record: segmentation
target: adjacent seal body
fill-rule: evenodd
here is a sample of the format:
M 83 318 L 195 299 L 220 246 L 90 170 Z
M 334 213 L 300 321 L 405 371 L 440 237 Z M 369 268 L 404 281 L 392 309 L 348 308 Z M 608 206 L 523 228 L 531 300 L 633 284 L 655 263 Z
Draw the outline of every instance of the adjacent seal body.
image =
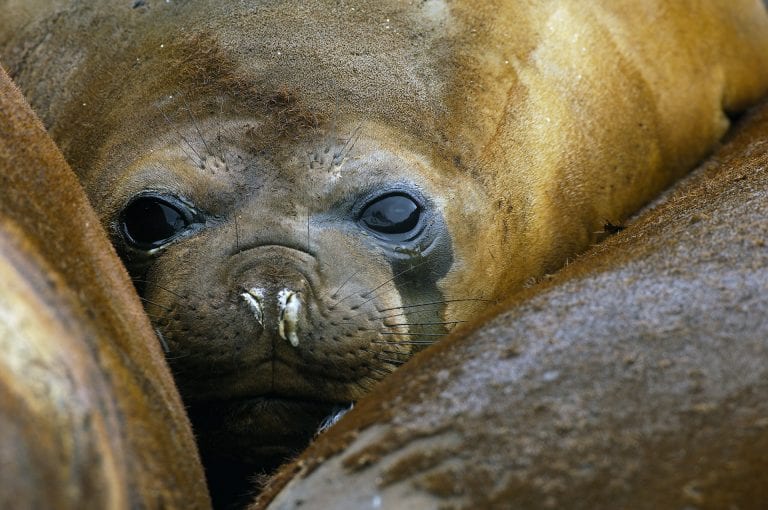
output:
M 240 458 L 261 466 L 276 462 L 303 445 L 325 416 L 357 399 L 414 352 L 498 298 L 555 269 L 596 240 L 606 221 L 616 224 L 706 155 L 728 127 L 727 114 L 742 110 L 765 91 L 768 80 L 768 23 L 763 6 L 751 1 L 480 2 L 427 0 L 422 2 L 246 1 L 96 2 L 4 2 L 0 33 L 1 55 L 76 171 L 146 302 L 196 426 L 205 453 Z
M 27 510 L 46 508 L 73 510 L 104 508 L 123 510 L 139 508 L 210 508 L 204 476 L 187 416 L 160 349 L 129 280 L 76 178 L 4 70 L 0 72 L 0 334 L 0 507 Z
M 519 294 L 480 321 L 419 356 L 371 393 L 335 427 L 317 440 L 296 462 L 283 468 L 252 509 L 331 508 L 339 509 L 380 508 L 586 509 L 730 508 L 763 509 L 768 485 L 768 399 L 768 293 L 768 253 L 764 241 L 768 233 L 768 108 L 762 107 L 715 156 L 657 207 L 545 283 Z

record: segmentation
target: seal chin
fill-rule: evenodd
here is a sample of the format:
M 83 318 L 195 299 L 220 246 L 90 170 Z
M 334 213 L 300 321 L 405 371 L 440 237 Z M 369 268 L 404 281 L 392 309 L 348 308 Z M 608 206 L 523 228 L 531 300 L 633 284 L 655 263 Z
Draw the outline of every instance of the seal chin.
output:
M 307 397 L 290 397 L 269 394 L 226 400 L 215 400 L 190 404 L 188 408 L 190 416 L 194 423 L 201 458 L 205 467 L 208 484 L 214 494 L 218 495 L 217 507 L 245 507 L 246 501 L 235 501 L 238 495 L 246 492 L 245 480 L 250 480 L 255 473 L 268 473 L 300 453 L 329 416 L 336 414 L 341 405 L 337 403 L 325 402 Z
M 280 462 L 290 458 L 305 447 L 312 436 L 326 424 L 328 417 L 338 415 L 340 410 L 349 408 L 350 402 L 329 402 L 276 395 L 263 395 L 227 401 L 216 401 L 190 406 L 189 411 L 199 430 L 205 432 L 199 435 L 199 440 L 208 445 L 221 457 L 229 457 L 261 466 L 271 463 L 274 459 Z

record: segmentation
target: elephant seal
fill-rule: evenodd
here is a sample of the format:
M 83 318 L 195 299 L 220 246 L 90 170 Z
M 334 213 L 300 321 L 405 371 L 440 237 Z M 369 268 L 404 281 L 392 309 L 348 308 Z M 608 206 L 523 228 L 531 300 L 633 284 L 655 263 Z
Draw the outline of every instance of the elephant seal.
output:
M 294 463 L 286 466 L 251 510 L 440 508 L 613 509 L 763 509 L 768 498 L 768 297 L 768 108 L 767 104 L 701 169 L 650 212 L 546 282 L 511 299 L 489 316 L 420 354 L 371 393 Z
M 768 20 L 763 5 L 749 0 L 542 2 L 503 1 L 341 2 L 328 0 L 260 2 L 168 1 L 5 1 L 0 22 L 0 54 L 79 177 L 145 301 L 193 421 L 209 474 L 244 463 L 243 471 L 275 465 L 303 447 L 326 417 L 355 401 L 419 349 L 533 279 L 553 271 L 596 240 L 605 222 L 619 223 L 708 154 L 729 126 L 728 118 L 758 99 L 768 86 Z
M 129 279 L 70 168 L 5 72 L 0 68 L 0 351 L 0 507 L 26 510 L 45 508 L 74 509 L 211 508 L 191 429 L 164 358 Z

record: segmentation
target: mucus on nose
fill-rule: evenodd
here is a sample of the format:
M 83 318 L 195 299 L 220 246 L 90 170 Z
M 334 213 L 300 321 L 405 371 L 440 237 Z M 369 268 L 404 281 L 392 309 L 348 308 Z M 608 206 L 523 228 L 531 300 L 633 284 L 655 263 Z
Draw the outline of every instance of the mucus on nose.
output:
M 264 289 L 256 288 L 250 288 L 250 289 L 242 293 L 241 296 L 247 304 L 251 311 L 254 315 L 259 325 L 264 326 L 264 299 L 265 293 Z
M 283 289 L 278 294 L 278 307 L 279 313 L 278 332 L 281 338 L 289 341 L 293 347 L 298 347 L 299 343 L 298 330 L 298 324 L 302 306 L 300 293 L 287 289 Z

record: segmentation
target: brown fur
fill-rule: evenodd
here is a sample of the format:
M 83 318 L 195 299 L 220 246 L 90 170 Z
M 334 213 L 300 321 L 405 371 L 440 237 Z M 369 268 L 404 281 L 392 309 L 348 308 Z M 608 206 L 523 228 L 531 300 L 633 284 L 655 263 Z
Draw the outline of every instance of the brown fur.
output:
M 764 243 L 768 233 L 768 108 L 763 106 L 705 166 L 650 212 L 545 283 L 524 292 L 430 350 L 419 355 L 379 387 L 296 461 L 283 469 L 253 508 L 351 508 L 362 508 L 380 500 L 380 508 L 513 508 L 762 509 L 768 497 L 768 428 L 767 371 L 768 252 Z
M 0 26 L 0 46 L 9 67 L 85 184 L 97 207 L 103 202 L 103 172 L 133 159 L 164 122 L 152 105 L 161 96 L 189 92 L 205 101 L 242 95 L 247 101 L 286 89 L 298 91 L 312 116 L 364 117 L 398 127 L 449 176 L 455 161 L 481 183 L 486 203 L 473 205 L 483 222 L 472 221 L 465 208 L 452 212 L 454 238 L 477 238 L 477 245 L 463 246 L 459 258 L 464 269 L 443 281 L 444 289 L 462 289 L 461 295 L 496 297 L 519 287 L 528 279 L 559 267 L 572 254 L 588 245 L 605 221 L 619 222 L 705 156 L 728 125 L 723 112 L 738 112 L 766 90 L 767 23 L 763 6 L 751 1 L 633 2 L 550 3 L 534 7 L 515 2 L 451 2 L 445 19 L 435 21 L 442 2 L 428 1 L 421 10 L 397 3 L 327 5 L 321 2 L 288 2 L 258 6 L 258 15 L 240 16 L 238 7 L 226 3 L 188 2 L 168 5 L 148 1 L 149 8 L 130 9 L 130 3 L 70 7 L 64 1 L 7 2 L 2 11 L 9 13 Z M 294 38 L 299 30 L 306 30 L 305 39 Z
M 209 508 L 209 503 L 201 468 L 188 421 L 160 349 L 128 279 L 72 172 L 7 75 L 0 69 L 0 345 L 3 351 L 0 367 L 0 507 L 24 509 L 143 508 Z

